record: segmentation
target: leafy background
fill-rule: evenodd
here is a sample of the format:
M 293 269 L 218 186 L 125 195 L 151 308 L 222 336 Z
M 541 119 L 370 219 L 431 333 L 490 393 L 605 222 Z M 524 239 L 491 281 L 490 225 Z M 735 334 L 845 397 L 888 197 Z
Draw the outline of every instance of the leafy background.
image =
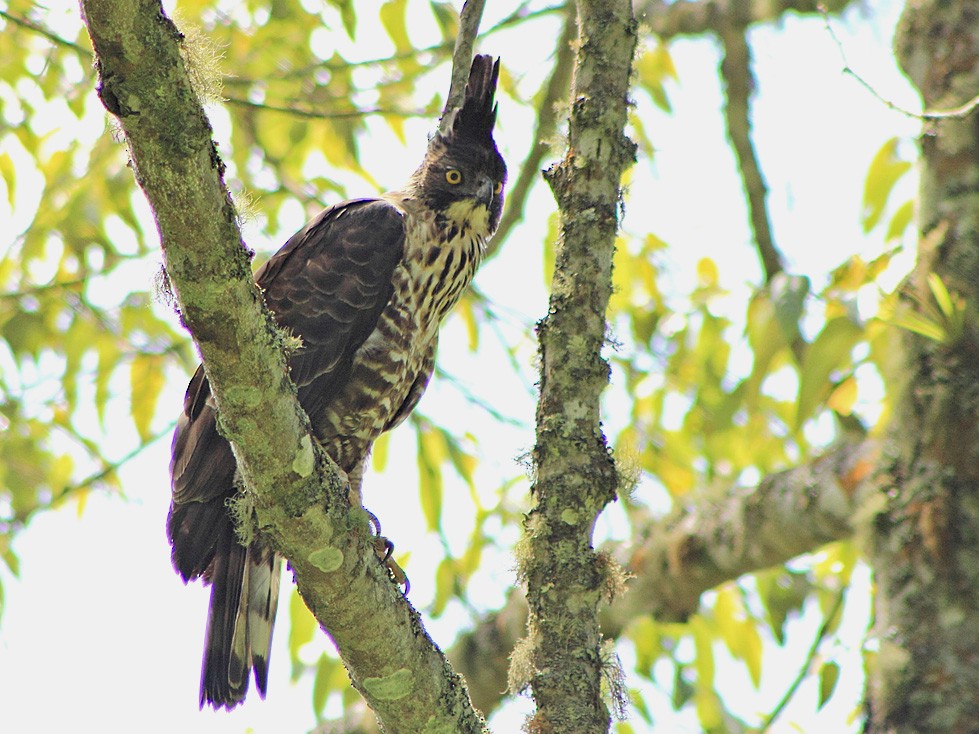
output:
M 94 89 L 91 48 L 74 4 L 0 1 L 0 412 L 0 687 L 16 693 L 5 716 L 38 731 L 98 721 L 102 729 L 283 730 L 338 717 L 356 699 L 329 645 L 295 595 L 283 594 L 269 702 L 254 700 L 231 716 L 196 713 L 196 684 L 207 592 L 175 584 L 165 542 L 167 438 L 197 356 L 157 284 L 160 262 L 155 225 Z M 822 18 L 790 15 L 751 30 L 758 93 L 752 108 L 755 142 L 769 188 L 769 212 L 787 268 L 766 285 L 755 255 L 738 170 L 725 138 L 718 44 L 710 38 L 644 39 L 636 65 L 630 132 L 640 145 L 639 161 L 628 175 L 624 225 L 616 257 L 606 427 L 621 463 L 638 484 L 601 518 L 596 540 L 626 542 L 653 517 L 807 459 L 845 435 L 873 432 L 887 415 L 894 325 L 939 336 L 954 325 L 955 308 L 937 281 L 932 317 L 909 323 L 887 295 L 910 266 L 915 122 L 889 109 L 840 72 L 843 62 Z M 527 502 L 526 454 L 533 445 L 535 362 L 533 324 L 544 312 L 555 233 L 554 204 L 535 171 L 559 157 L 563 142 L 546 83 L 570 55 L 560 51 L 568 11 L 560 2 L 489 3 L 479 50 L 503 56 L 498 139 L 512 170 L 507 228 L 468 296 L 445 325 L 438 377 L 411 423 L 377 445 L 366 496 L 412 579 L 412 596 L 442 646 L 504 600 L 514 581 L 512 551 Z M 373 1 L 227 0 L 168 4 L 185 30 L 227 174 L 245 219 L 245 237 L 261 261 L 324 204 L 397 186 L 417 164 L 442 103 L 458 8 L 453 3 L 417 0 Z M 870 585 L 856 545 L 848 541 L 706 593 L 699 611 L 684 624 L 637 618 L 617 643 L 631 704 L 617 731 L 733 731 L 766 725 L 840 731 L 859 729 Z M 896 72 L 888 47 L 900 4 L 881 2 L 850 9 L 832 23 L 850 59 L 884 96 L 913 108 L 915 98 Z M 529 702 L 516 697 L 490 722 L 496 731 L 516 731 Z

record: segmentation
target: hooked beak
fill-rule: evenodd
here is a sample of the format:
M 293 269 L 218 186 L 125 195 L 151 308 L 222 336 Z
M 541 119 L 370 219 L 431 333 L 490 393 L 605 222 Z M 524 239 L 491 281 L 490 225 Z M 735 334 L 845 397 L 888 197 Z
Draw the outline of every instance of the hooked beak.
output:
M 479 183 L 476 194 L 476 198 L 477 202 L 489 208 L 493 201 L 495 184 L 489 177 L 482 176 Z

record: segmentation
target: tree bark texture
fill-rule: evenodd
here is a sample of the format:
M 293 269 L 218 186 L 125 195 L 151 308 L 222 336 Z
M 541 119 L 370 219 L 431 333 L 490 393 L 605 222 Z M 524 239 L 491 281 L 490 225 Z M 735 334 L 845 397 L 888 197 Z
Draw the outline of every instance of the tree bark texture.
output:
M 255 285 L 209 125 L 180 53 L 182 36 L 155 0 L 82 0 L 82 10 L 96 51 L 100 98 L 124 130 L 136 177 L 152 206 L 161 237 L 167 271 L 184 320 L 199 346 L 220 413 L 220 429 L 231 441 L 246 490 L 241 510 L 247 524 L 253 516 L 259 529 L 288 558 L 304 600 L 335 641 L 355 687 L 362 693 L 387 732 L 483 732 L 486 726 L 471 706 L 465 686 L 424 630 L 419 615 L 392 584 L 374 554 L 364 511 L 349 506 L 345 480 L 310 434 L 308 419 L 299 405 L 286 368 L 285 351 L 289 344 L 275 325 Z
M 662 622 L 683 621 L 696 610 L 702 593 L 728 580 L 783 563 L 826 544 L 851 537 L 876 496 L 873 470 L 879 459 L 880 445 L 873 440 L 857 444 L 843 445 L 805 465 L 769 475 L 755 487 L 734 487 L 719 496 L 701 497 L 666 518 L 650 519 L 630 543 L 601 549 L 619 561 L 631 578 L 627 590 L 599 611 L 602 637 L 617 638 L 631 621 L 648 614 Z M 526 625 L 527 605 L 524 596 L 514 589 L 503 608 L 484 617 L 474 629 L 460 638 L 447 653 L 455 668 L 465 676 L 475 705 L 488 714 L 502 701 L 510 657 Z
M 623 171 L 634 159 L 635 147 L 624 134 L 631 63 L 636 41 L 636 27 L 629 0 L 581 0 L 578 4 L 578 55 L 574 76 L 568 150 L 564 160 L 545 174 L 561 208 L 561 223 L 548 314 L 538 325 L 541 361 L 540 397 L 537 414 L 537 441 L 534 453 L 534 507 L 525 521 L 526 541 L 521 556 L 521 573 L 526 582 L 530 613 L 528 625 L 529 680 L 538 709 L 526 730 L 537 733 L 607 732 L 610 718 L 602 694 L 603 661 L 597 612 L 608 570 L 591 547 L 591 536 L 597 515 L 616 496 L 617 474 L 600 424 L 600 396 L 608 382 L 610 368 L 601 355 L 606 333 L 606 309 L 611 290 L 611 268 L 620 202 L 620 182 Z
M 877 581 L 876 628 L 879 650 L 870 671 L 870 732 L 962 733 L 976 731 L 979 716 L 979 434 L 979 118 L 974 111 L 969 115 L 928 121 L 920 141 L 922 158 L 919 212 L 919 259 L 903 290 L 904 306 L 935 318 L 940 309 L 934 286 L 936 275 L 950 295 L 942 320 L 946 335 L 941 341 L 908 333 L 904 339 L 906 383 L 885 450 L 886 508 L 876 519 L 871 560 Z M 979 10 L 968 0 L 915 0 L 907 4 L 898 29 L 896 48 L 900 64 L 921 93 L 926 109 L 950 109 L 975 96 L 979 86 Z

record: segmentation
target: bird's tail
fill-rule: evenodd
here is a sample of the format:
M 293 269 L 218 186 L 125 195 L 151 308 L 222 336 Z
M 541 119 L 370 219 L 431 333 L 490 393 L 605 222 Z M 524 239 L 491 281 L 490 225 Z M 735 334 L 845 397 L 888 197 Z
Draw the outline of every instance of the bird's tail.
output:
M 214 707 L 232 709 L 244 700 L 252 670 L 260 695 L 264 698 L 267 688 L 268 664 L 280 582 L 280 558 L 273 551 L 256 543 L 246 547 L 238 543 L 230 523 L 218 543 L 213 563 L 206 577 L 212 586 L 200 688 L 200 707 L 208 704 Z

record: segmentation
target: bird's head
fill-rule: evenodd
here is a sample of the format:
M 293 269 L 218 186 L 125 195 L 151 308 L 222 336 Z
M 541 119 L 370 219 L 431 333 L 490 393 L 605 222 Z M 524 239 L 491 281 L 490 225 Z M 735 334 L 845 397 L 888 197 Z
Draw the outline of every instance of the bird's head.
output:
M 424 160 L 414 177 L 421 195 L 434 211 L 461 229 L 469 229 L 483 237 L 491 235 L 498 225 L 503 203 L 503 190 L 506 178 L 506 166 L 492 136 L 497 112 L 494 98 L 499 72 L 499 61 L 484 55 L 477 55 L 473 61 L 463 103 L 453 117 L 446 133 L 438 133 L 431 140 Z

